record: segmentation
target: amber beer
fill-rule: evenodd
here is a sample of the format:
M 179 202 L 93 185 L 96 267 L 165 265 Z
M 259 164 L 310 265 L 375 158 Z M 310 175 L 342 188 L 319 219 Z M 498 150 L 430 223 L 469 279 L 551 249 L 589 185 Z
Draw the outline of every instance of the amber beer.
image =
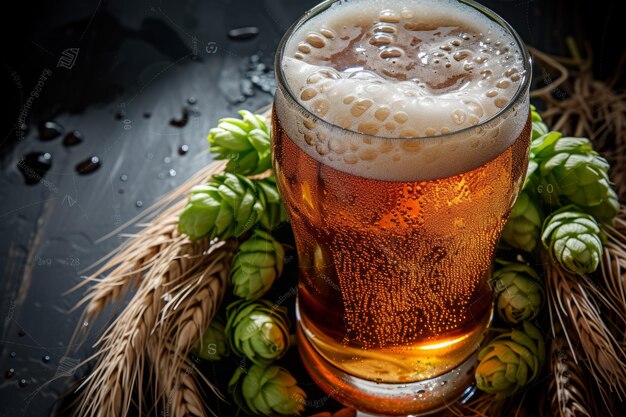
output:
M 273 114 L 273 151 L 275 171 L 296 238 L 300 271 L 297 313 L 300 327 L 299 344 L 306 365 L 318 383 L 338 399 L 368 412 L 398 415 L 430 411 L 449 401 L 470 383 L 473 357 L 492 316 L 492 291 L 489 284 L 495 247 L 526 173 L 530 135 L 527 56 L 513 31 L 503 23 L 496 23 L 473 6 L 453 1 L 416 0 L 392 1 L 355 0 L 348 2 L 326 2 L 293 27 L 282 42 L 277 60 L 278 89 Z M 421 406 L 415 389 L 410 402 L 369 387 L 369 381 L 385 387 L 426 387 L 430 380 L 442 386 L 451 380 L 461 387 L 441 389 L 440 398 L 430 397 Z M 446 376 L 459 368 L 468 371 L 460 378 Z

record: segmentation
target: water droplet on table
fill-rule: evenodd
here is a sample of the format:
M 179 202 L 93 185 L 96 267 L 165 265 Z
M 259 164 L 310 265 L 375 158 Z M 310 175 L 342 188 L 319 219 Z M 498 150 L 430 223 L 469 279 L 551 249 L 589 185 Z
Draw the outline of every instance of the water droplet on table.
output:
M 5 371 L 5 378 L 8 378 L 6 379 L 13 377 L 15 374 L 15 369 L 13 368 L 11 368 Z
M 76 165 L 75 169 L 78 174 L 83 175 L 87 175 L 93 173 L 101 167 L 101 161 L 99 157 L 94 155 L 90 157 Z
M 173 118 L 170 120 L 169 124 L 175 127 L 183 127 L 188 123 L 189 119 L 189 111 L 187 108 L 183 108 L 181 117 L 177 119 Z
M 120 179 L 122 182 L 126 182 L 128 180 L 128 176 L 126 174 L 122 174 L 120 177 Z
M 255 37 L 259 34 L 259 29 L 255 26 L 246 26 L 232 29 L 228 31 L 228 38 L 235 40 L 244 40 L 251 39 Z
M 45 355 L 42 357 L 42 361 L 45 363 L 46 363 L 50 362 L 51 358 L 49 355 Z
M 143 206 L 143 202 L 141 200 L 137 200 L 139 201 L 136 201 L 135 205 L 138 207 L 142 207 Z
M 64 133 L 64 129 L 61 125 L 54 121 L 47 121 L 40 124 L 39 127 L 39 136 L 41 140 L 48 141 L 54 139 Z
M 187 103 L 191 105 L 195 105 L 197 102 L 197 98 L 193 96 L 191 96 L 187 98 Z
M 182 144 L 178 149 L 178 154 L 182 156 L 188 153 L 189 149 L 189 146 L 185 144 Z
M 24 378 L 23 378 L 19 380 L 19 386 L 23 388 L 27 386 L 28 384 L 27 380 Z
M 63 140 L 63 145 L 66 146 L 75 146 L 83 142 L 84 138 L 81 132 L 77 130 L 73 130 L 73 131 L 68 132 L 65 136 Z

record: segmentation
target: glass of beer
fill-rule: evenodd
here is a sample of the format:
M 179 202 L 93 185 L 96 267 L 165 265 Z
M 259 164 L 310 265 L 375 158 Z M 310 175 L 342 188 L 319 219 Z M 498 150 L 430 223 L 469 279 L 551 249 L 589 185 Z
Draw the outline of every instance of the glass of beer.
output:
M 471 393 L 477 351 L 492 317 L 492 290 L 489 283 L 496 246 L 527 170 L 530 138 L 529 96 L 530 58 L 514 29 L 496 14 L 473 1 L 442 0 L 328 0 L 308 12 L 290 28 L 280 44 L 275 64 L 278 85 L 272 114 L 274 169 L 295 235 L 299 260 L 299 285 L 297 303 L 298 347 L 304 363 L 315 382 L 334 398 L 363 412 L 379 415 L 419 415 L 433 412 Z

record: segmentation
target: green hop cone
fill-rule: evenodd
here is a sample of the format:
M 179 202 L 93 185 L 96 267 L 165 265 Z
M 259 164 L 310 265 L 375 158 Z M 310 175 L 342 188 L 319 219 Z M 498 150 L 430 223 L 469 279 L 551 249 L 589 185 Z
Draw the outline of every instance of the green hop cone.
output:
M 281 244 L 274 239 L 270 234 L 261 230 L 255 230 L 252 236 L 240 245 L 237 253 L 233 260 L 229 277 L 229 281 L 236 296 L 249 300 L 257 299 L 264 295 L 271 287 L 275 280 L 282 274 L 284 263 L 284 250 Z
M 506 395 L 512 394 L 534 382 L 538 377 L 545 360 L 545 346 L 543 338 L 538 329 L 528 322 L 523 322 L 522 330 L 514 329 L 500 335 L 494 339 L 480 351 L 478 356 L 479 362 L 475 375 L 477 386 L 482 391 L 493 394 Z
M 266 365 L 283 356 L 290 346 L 289 321 L 287 317 L 287 308 L 276 306 L 266 300 L 250 301 L 241 300 L 230 304 L 227 308 L 227 321 L 225 330 L 230 347 L 237 355 L 246 357 L 256 364 Z
M 540 240 L 541 230 L 543 219 L 540 206 L 528 191 L 522 191 L 518 197 L 513 207 L 508 220 L 503 230 L 502 235 L 503 240 L 511 246 L 515 248 L 530 252 L 534 250 Z
M 286 369 L 276 366 L 263 366 L 254 364 L 247 370 L 240 367 L 236 370 L 228 385 L 228 390 L 232 394 L 236 404 L 247 414 L 254 415 L 275 417 L 299 415 L 305 410 L 306 393 L 297 385 L 296 379 Z
M 542 236 L 543 245 L 549 252 L 552 258 L 568 271 L 581 275 L 593 272 L 597 269 L 602 255 L 603 248 L 601 231 L 594 217 L 580 210 L 576 206 L 570 205 L 556 211 L 544 221 Z
M 214 318 L 211 323 L 202 336 L 196 343 L 193 349 L 193 353 L 200 358 L 211 361 L 215 361 L 220 360 L 229 355 L 229 350 L 225 336 L 225 328 L 223 323 L 219 318 Z
M 548 133 L 548 129 L 546 125 L 539 114 L 536 110 L 535 106 L 532 105 L 530 106 L 531 110 L 532 134 L 532 138 L 533 140 L 547 133 Z
M 537 190 L 548 204 L 557 206 L 569 204 L 574 204 L 587 211 L 592 212 L 601 221 L 610 222 L 617 213 L 619 206 L 615 192 L 612 190 L 608 175 L 609 163 L 593 150 L 591 142 L 587 138 L 563 137 L 559 132 L 550 132 L 534 140 L 531 146 L 531 157 L 538 165 L 538 171 L 540 178 Z
M 265 202 L 265 209 L 260 220 L 260 224 L 268 230 L 273 230 L 281 223 L 288 221 L 287 214 L 277 187 L 275 177 L 271 176 L 269 177 L 255 182 L 260 193 L 263 197 Z
M 253 175 L 261 173 L 271 168 L 271 157 L 270 130 L 265 118 L 242 109 L 239 113 L 243 119 L 231 118 L 220 119 L 216 128 L 211 129 L 207 140 L 211 143 L 210 151 L 217 154 L 217 159 L 229 159 L 225 172 L 247 175 Z
M 216 237 L 222 240 L 239 236 L 253 227 L 262 217 L 265 206 L 265 199 L 259 196 L 257 188 L 253 182 L 242 175 L 226 173 L 224 174 L 216 174 L 205 184 L 192 188 L 189 200 L 180 215 L 178 227 L 179 231 L 187 235 L 193 240 L 207 236 L 212 239 Z
M 539 275 L 530 267 L 524 264 L 517 263 L 513 263 L 504 266 L 495 271 L 493 275 L 493 286 L 495 290 L 494 294 L 496 307 L 499 317 L 508 323 L 513 324 L 517 324 L 521 322 L 534 319 L 539 313 L 543 304 L 544 298 L 544 290 Z

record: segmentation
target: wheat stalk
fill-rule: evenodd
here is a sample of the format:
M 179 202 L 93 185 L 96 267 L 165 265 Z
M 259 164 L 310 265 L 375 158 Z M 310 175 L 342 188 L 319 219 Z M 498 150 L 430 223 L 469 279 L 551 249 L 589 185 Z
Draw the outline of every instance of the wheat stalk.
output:
M 602 313 L 596 301 L 600 295 L 597 289 L 582 277 L 577 277 L 565 272 L 544 253 L 543 259 L 547 290 L 549 297 L 549 311 L 554 337 L 559 328 L 563 328 L 565 338 L 574 362 L 578 363 L 574 342 L 579 342 L 586 360 L 584 364 L 595 381 L 606 404 L 611 404 L 610 392 L 614 392 L 621 400 L 626 394 L 626 357 L 623 349 L 611 333 L 602 319 Z
M 88 269 L 98 268 L 70 291 L 79 289 L 90 283 L 94 283 L 88 289 L 86 294 L 83 298 L 74 308 L 86 305 L 79 323 L 88 322 L 102 313 L 106 306 L 118 300 L 133 287 L 133 282 L 137 285 L 147 271 L 156 263 L 160 262 L 159 254 L 166 248 L 176 244 L 182 237 L 173 235 L 177 227 L 178 215 L 186 203 L 186 195 L 192 187 L 207 180 L 215 173 L 223 170 L 224 162 L 220 161 L 209 164 L 186 182 L 164 197 L 156 204 L 141 215 L 107 235 L 102 240 L 115 235 L 125 228 L 132 224 L 136 224 L 147 216 L 156 213 L 161 214 L 152 221 L 145 224 L 137 224 L 142 228 L 137 234 L 127 235 L 128 240 L 115 250 Z M 101 279 L 99 277 L 106 274 L 105 278 Z
M 553 377 L 551 380 L 549 389 L 552 397 L 551 403 L 552 411 L 554 417 L 593 417 L 588 405 L 589 400 L 585 386 L 585 381 L 583 375 L 583 370 L 580 365 L 574 359 L 569 350 L 565 339 L 559 326 L 556 324 L 556 336 L 552 339 L 551 346 L 551 360 L 550 364 Z

